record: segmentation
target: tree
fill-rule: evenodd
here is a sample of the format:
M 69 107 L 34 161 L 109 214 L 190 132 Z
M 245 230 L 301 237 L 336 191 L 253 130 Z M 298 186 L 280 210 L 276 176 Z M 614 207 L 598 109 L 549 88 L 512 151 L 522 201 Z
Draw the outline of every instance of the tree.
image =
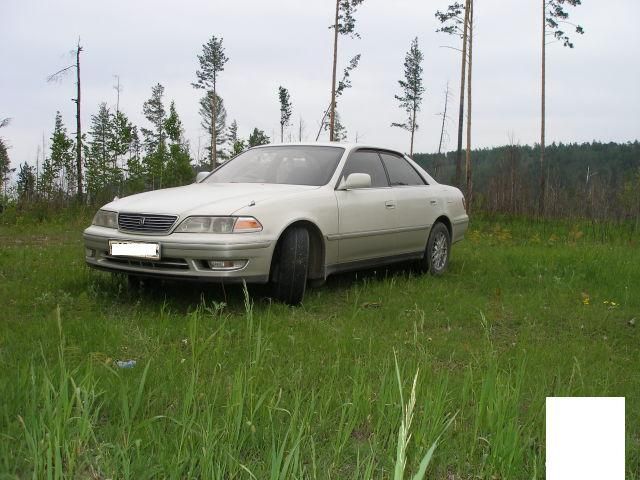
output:
M 76 98 L 71 100 L 76 103 L 76 170 L 75 174 L 77 187 L 77 196 L 78 202 L 82 202 L 82 196 L 83 192 L 82 185 L 82 154 L 83 146 L 82 142 L 81 113 L 81 85 L 80 62 L 80 54 L 83 50 L 79 38 L 75 51 L 76 62 L 60 70 L 49 77 L 48 80 L 52 81 L 67 73 L 70 70 L 75 69 L 76 73 Z
M 209 157 L 212 158 L 224 157 L 224 153 L 221 147 L 226 144 L 228 139 L 226 133 L 226 124 L 227 112 L 222 98 L 217 94 L 213 102 L 213 92 L 209 91 L 200 101 L 200 107 L 199 111 L 201 118 L 201 125 L 209 134 L 211 138 L 215 138 L 216 152 L 213 156 L 210 151 L 211 146 L 207 147 L 209 151 Z M 214 126 L 214 117 L 215 119 L 215 129 Z
M 259 128 L 254 128 L 253 132 L 249 136 L 248 144 L 249 148 L 257 146 L 269 144 L 271 139 L 266 135 L 264 131 L 257 129 Z
M 125 184 L 125 189 L 127 194 L 142 192 L 145 187 L 145 170 L 141 160 L 142 145 L 139 136 L 137 127 L 133 126 L 132 130 L 127 162 L 127 178 Z
M 214 100 L 218 98 L 216 90 L 218 74 L 224 70 L 224 66 L 228 60 L 226 56 L 222 45 L 223 39 L 212 36 L 210 40 L 203 46 L 203 51 L 202 55 L 198 55 L 200 70 L 196 71 L 197 81 L 191 85 L 197 89 L 204 89 L 207 93 L 206 97 L 210 102 L 209 111 L 210 109 L 210 124 L 217 124 L 218 116 L 216 101 Z M 210 165 L 212 169 L 215 168 L 217 161 L 217 147 L 218 143 L 216 138 L 217 132 L 215 128 L 211 128 L 210 153 Z
M 348 134 L 346 128 L 342 123 L 340 119 L 339 111 L 336 111 L 335 114 L 334 138 L 334 141 L 339 142 L 343 142 L 347 141 Z
M 30 166 L 25 161 L 19 168 L 16 189 L 17 187 L 18 198 L 20 202 L 30 202 L 35 196 L 35 188 L 36 180 L 34 171 L 34 167 Z
M 364 0 L 336 0 L 335 17 L 334 23 L 331 27 L 334 31 L 334 38 L 332 72 L 331 98 L 330 105 L 330 120 L 329 124 L 330 136 L 330 141 L 334 141 L 336 101 L 336 83 L 337 61 L 338 38 L 339 34 L 359 38 L 359 34 L 355 30 L 355 19 L 354 15 L 358 6 L 362 4 Z
M 193 179 L 193 169 L 191 165 L 191 160 L 188 149 L 188 145 L 184 139 L 184 131 L 175 106 L 175 102 L 172 101 L 169 109 L 169 114 L 165 122 L 165 127 L 169 140 L 169 155 L 166 167 L 166 186 L 175 186 L 189 184 Z
M 243 152 L 247 147 L 247 143 L 238 136 L 238 126 L 236 120 L 234 119 L 229 128 L 229 133 L 228 137 L 231 147 L 230 156 L 233 157 Z
M 152 89 L 152 96 L 143 105 L 143 113 L 145 117 L 152 125 L 152 129 L 141 128 L 144 139 L 144 143 L 146 154 L 143 160 L 143 164 L 147 173 L 150 178 L 152 188 L 162 188 L 163 173 L 167 159 L 166 134 L 165 126 L 166 118 L 166 113 L 163 102 L 164 88 L 159 82 Z
M 443 112 L 440 114 L 442 117 L 441 133 L 440 133 L 438 150 L 437 154 L 438 158 L 435 163 L 434 168 L 434 176 L 438 178 L 439 170 L 442 164 L 440 157 L 442 153 L 442 148 L 445 137 L 449 138 L 448 133 L 445 132 L 445 128 L 448 117 L 447 113 L 450 96 L 449 83 L 447 82 L 445 93 L 445 97 L 444 108 Z M 446 160 L 446 154 L 445 157 Z
M 568 24 L 575 28 L 575 33 L 580 34 L 584 33 L 583 27 L 571 23 L 567 21 L 569 15 L 564 8 L 566 6 L 577 6 L 581 4 L 581 0 L 542 0 L 542 58 L 541 75 L 542 79 L 541 84 L 541 126 L 540 159 L 539 188 L 538 209 L 540 215 L 544 215 L 545 205 L 546 182 L 545 161 L 545 141 L 546 99 L 546 52 L 547 38 L 550 36 L 554 38 L 554 42 L 558 41 L 563 43 L 563 47 L 573 48 L 574 46 L 569 37 L 564 31 L 560 29 L 561 24 Z
M 411 133 L 410 148 L 410 156 L 413 156 L 414 134 L 418 127 L 416 120 L 417 113 L 420 109 L 424 91 L 422 75 L 423 69 L 421 65 L 423 59 L 423 55 L 419 48 L 418 41 L 417 37 L 412 41 L 410 49 L 405 56 L 404 69 L 404 80 L 397 81 L 404 92 L 401 96 L 395 95 L 395 99 L 399 101 L 400 107 L 404 109 L 408 116 L 406 123 L 392 123 L 392 126 L 398 127 L 406 130 Z
M 11 173 L 10 163 L 10 159 L 8 153 L 8 148 L 6 144 L 4 139 L 0 136 L 0 181 L 3 184 L 8 181 Z M 5 118 L 0 121 L 0 128 L 6 127 L 10 122 L 10 118 Z
M 67 182 L 73 189 L 75 181 L 73 157 L 74 142 L 68 136 L 60 112 L 56 112 L 54 128 L 51 138 L 50 157 L 45 159 L 43 166 L 43 172 L 41 176 L 41 184 L 40 189 L 44 196 L 49 199 L 55 193 L 59 194 L 64 192 L 65 171 L 68 175 Z
M 330 102 L 324 112 L 316 138 L 317 142 L 322 131 L 328 129 L 330 123 L 328 120 L 332 106 L 337 110 L 337 99 L 341 96 L 344 91 L 352 86 L 350 78 L 351 73 L 358 65 L 362 54 L 357 54 L 350 60 L 349 64 L 344 70 L 342 79 L 338 83 L 335 94 L 335 98 L 333 103 Z
M 290 120 L 292 113 L 292 106 L 290 100 L 290 96 L 288 91 L 285 87 L 280 86 L 278 90 L 280 105 L 280 116 L 281 138 L 280 142 L 283 143 L 284 128 L 290 124 Z
M 462 39 L 461 71 L 459 109 L 456 160 L 455 184 L 459 187 L 462 185 L 462 151 L 464 120 L 464 105 L 466 74 L 467 56 L 467 44 L 470 6 L 471 0 L 466 0 L 464 5 L 458 2 L 451 4 L 445 12 L 437 11 L 435 16 L 444 26 L 435 31 L 458 36 Z
M 473 19 L 474 5 L 473 0 L 468 1 L 468 68 L 467 91 L 467 139 L 465 159 L 466 175 L 466 184 L 467 206 L 468 211 L 470 211 L 473 200 L 472 162 L 471 154 L 472 98 L 472 68 L 473 64 L 472 60 L 473 56 Z
M 116 169 L 120 168 L 118 164 L 119 160 L 129 152 L 131 143 L 133 139 L 133 135 L 134 127 L 125 114 L 118 109 L 114 114 L 111 114 L 111 128 L 109 134 L 109 149 L 113 154 L 113 168 Z
M 118 179 L 118 172 L 114 165 L 115 156 L 111 147 L 113 143 L 113 133 L 112 114 L 104 101 L 100 105 L 97 113 L 91 116 L 91 124 L 89 132 L 90 139 L 87 145 L 85 157 L 87 194 L 89 201 L 93 203 L 99 200 L 104 200 L 114 193 L 114 184 Z

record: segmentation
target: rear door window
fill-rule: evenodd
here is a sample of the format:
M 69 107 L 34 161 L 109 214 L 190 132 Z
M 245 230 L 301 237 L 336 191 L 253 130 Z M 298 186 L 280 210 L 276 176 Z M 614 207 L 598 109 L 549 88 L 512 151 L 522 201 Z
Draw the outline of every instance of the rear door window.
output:
M 425 185 L 426 183 L 414 168 L 402 157 L 395 155 L 381 152 L 381 157 L 388 174 L 391 186 L 408 186 Z

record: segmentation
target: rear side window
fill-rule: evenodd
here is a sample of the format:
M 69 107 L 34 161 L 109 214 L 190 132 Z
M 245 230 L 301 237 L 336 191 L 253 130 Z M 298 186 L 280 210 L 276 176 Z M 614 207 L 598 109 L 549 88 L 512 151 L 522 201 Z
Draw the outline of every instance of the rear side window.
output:
M 341 181 L 345 180 L 352 173 L 361 173 L 370 174 L 373 188 L 380 187 L 387 187 L 389 186 L 384 168 L 377 153 L 369 151 L 356 151 L 350 155 L 342 172 Z
M 381 153 L 381 156 L 389 176 L 391 186 L 404 186 L 425 185 L 425 182 L 412 166 L 403 158 L 398 156 L 385 153 Z

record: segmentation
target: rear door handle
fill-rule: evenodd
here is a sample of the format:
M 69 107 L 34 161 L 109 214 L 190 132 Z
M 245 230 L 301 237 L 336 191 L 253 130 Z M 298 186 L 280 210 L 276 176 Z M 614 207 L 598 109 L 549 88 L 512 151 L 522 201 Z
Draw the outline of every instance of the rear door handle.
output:
M 394 209 L 396 206 L 396 202 L 392 200 L 387 200 L 385 203 L 385 207 L 388 209 Z
M 430 204 L 433 205 L 437 205 L 437 200 L 430 200 Z

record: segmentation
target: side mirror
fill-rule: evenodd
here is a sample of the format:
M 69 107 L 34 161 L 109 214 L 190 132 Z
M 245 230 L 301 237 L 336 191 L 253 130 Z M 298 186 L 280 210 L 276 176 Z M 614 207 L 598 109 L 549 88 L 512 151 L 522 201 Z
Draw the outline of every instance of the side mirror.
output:
M 211 173 L 212 172 L 205 171 L 201 171 L 203 172 L 198 172 L 196 176 L 195 183 L 199 183 Z
M 371 188 L 371 177 L 369 174 L 361 173 L 351 173 L 342 184 L 342 189 L 348 190 L 366 188 Z

